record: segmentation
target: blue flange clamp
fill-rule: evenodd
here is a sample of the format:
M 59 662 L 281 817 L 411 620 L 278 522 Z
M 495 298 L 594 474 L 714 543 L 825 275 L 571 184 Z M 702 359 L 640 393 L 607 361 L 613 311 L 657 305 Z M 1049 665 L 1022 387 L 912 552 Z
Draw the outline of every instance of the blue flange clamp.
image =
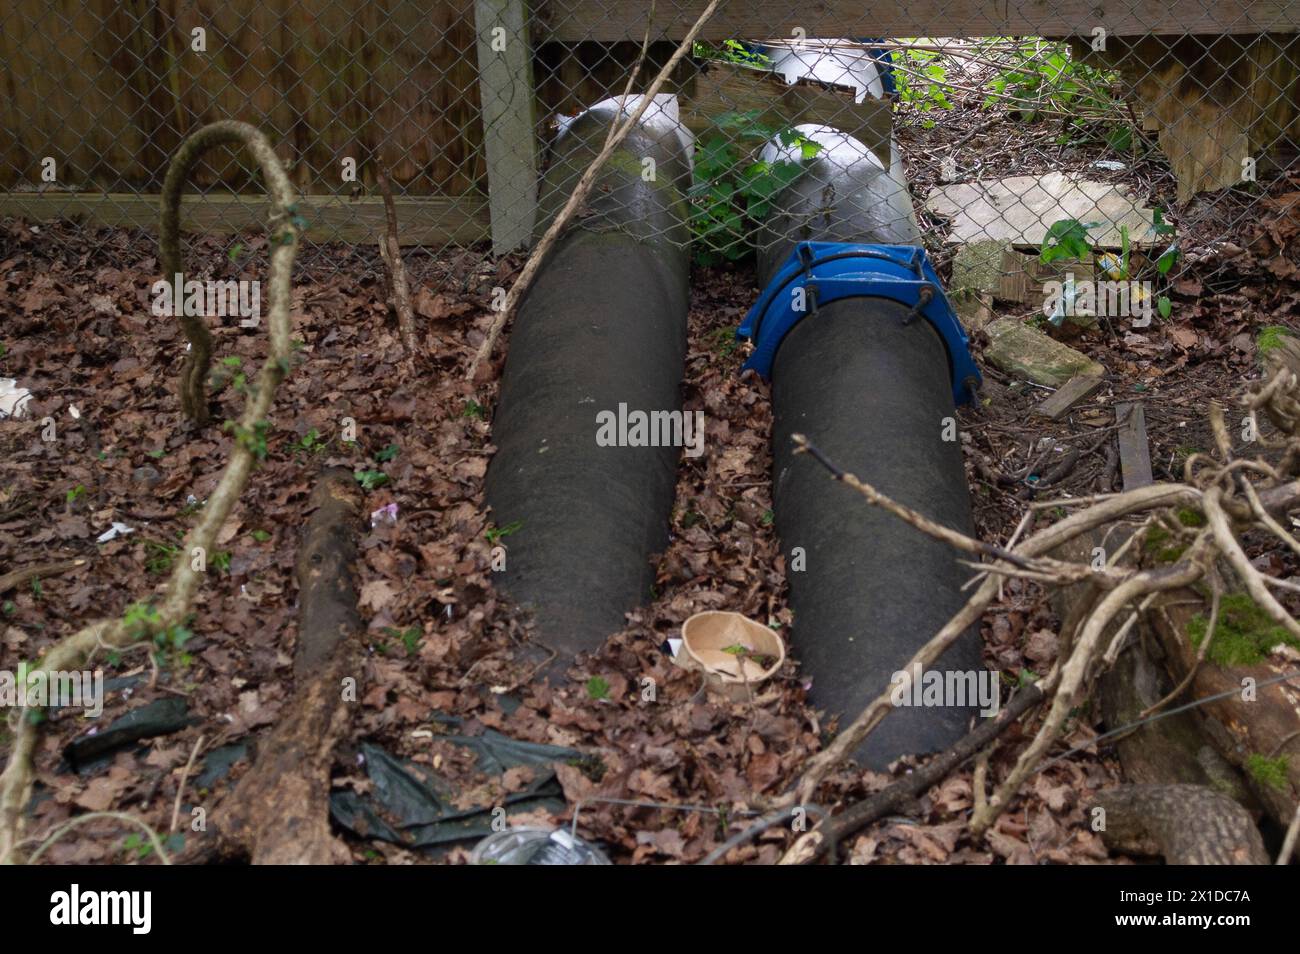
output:
M 955 404 L 972 401 L 982 378 L 970 354 L 967 335 L 944 293 L 922 247 L 822 242 L 800 242 L 766 287 L 737 330 L 737 339 L 754 341 L 755 349 L 743 368 L 755 370 L 769 380 L 775 355 L 783 338 L 798 321 L 816 313 L 818 307 L 840 299 L 854 297 L 881 297 L 899 302 L 913 309 L 909 321 L 921 316 L 931 324 L 945 344 Z

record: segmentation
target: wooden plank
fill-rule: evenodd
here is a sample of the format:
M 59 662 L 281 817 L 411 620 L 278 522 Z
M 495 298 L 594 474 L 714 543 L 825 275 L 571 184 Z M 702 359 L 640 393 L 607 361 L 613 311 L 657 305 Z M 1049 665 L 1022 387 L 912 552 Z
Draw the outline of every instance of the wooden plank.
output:
M 1197 192 L 1215 191 L 1238 185 L 1243 178 L 1242 159 L 1249 156 L 1261 162 L 1261 173 L 1271 159 L 1285 164 L 1300 138 L 1300 98 L 1294 94 L 1300 40 L 1293 34 L 1244 38 L 1191 36 L 1171 40 L 1156 37 L 1117 39 L 1103 51 L 1093 51 L 1081 41 L 1071 44 L 1077 56 L 1104 68 L 1118 68 L 1122 76 L 1121 96 L 1137 109 L 1144 130 L 1157 133 L 1160 146 L 1178 182 L 1178 200 L 1185 203 Z
M 483 136 L 487 167 L 493 251 L 500 255 L 530 243 L 537 210 L 538 170 L 531 45 L 523 0 L 475 0 L 474 8 Z
M 803 29 L 808 37 L 1014 36 L 1083 37 L 1090 39 L 1095 26 L 1114 36 L 1206 34 L 1215 35 L 1300 32 L 1300 5 L 1286 0 L 1235 0 L 1231 3 L 1208 0 L 1170 0 L 1160 3 L 1124 1 L 1103 5 L 1094 0 L 1007 0 L 997 3 L 980 0 L 891 0 L 865 5 L 859 0 L 823 0 L 811 5 L 790 4 L 789 0 L 754 0 L 723 5 L 702 29 L 700 39 L 792 37 L 796 29 Z M 642 0 L 551 0 L 545 5 L 549 28 L 546 39 L 560 41 L 639 39 L 644 35 L 651 6 Z M 657 4 L 653 9 L 652 38 L 682 39 L 707 4 L 707 0 L 680 0 L 673 4 Z
M 1001 280 L 995 296 L 1001 300 L 1042 305 L 1045 299 L 1044 283 L 1051 281 L 1064 282 L 1071 273 L 1076 283 L 1095 279 L 1093 261 L 1061 260 L 1046 264 L 1042 262 L 1039 254 L 1024 253 L 1008 247 L 1003 254 Z
M 156 195 L 45 192 L 41 193 L 0 193 L 0 216 L 13 216 L 36 222 L 64 219 L 83 220 L 94 226 L 136 228 L 156 233 L 159 220 L 160 197 Z M 476 194 L 457 197 L 409 197 L 396 199 L 401 245 L 439 246 L 450 243 L 471 244 L 489 238 L 489 219 L 485 200 Z M 354 200 L 341 196 L 302 196 L 298 207 L 308 222 L 306 238 L 318 242 L 336 241 L 370 243 L 385 227 L 383 202 L 380 196 L 366 196 Z M 182 230 L 191 233 L 230 234 L 265 229 L 270 203 L 262 196 L 212 195 L 186 197 L 182 205 Z
M 1094 394 L 1104 383 L 1104 378 L 1098 376 L 1076 375 L 1034 409 L 1034 413 L 1057 421 L 1077 404 Z
M 854 103 L 854 91 L 851 87 L 831 86 L 813 82 L 801 82 L 791 85 L 775 72 L 735 64 L 711 62 L 696 73 L 681 101 L 682 122 L 697 135 L 715 128 L 714 123 L 722 113 L 755 111 L 764 124 L 781 127 L 810 123 L 832 126 L 863 142 L 888 166 L 892 128 L 892 104 L 886 100 L 868 98 L 862 103 Z
M 1120 425 L 1118 435 L 1121 476 L 1124 490 L 1128 491 L 1153 484 L 1153 478 L 1142 402 L 1116 403 L 1115 408 L 1116 422 Z

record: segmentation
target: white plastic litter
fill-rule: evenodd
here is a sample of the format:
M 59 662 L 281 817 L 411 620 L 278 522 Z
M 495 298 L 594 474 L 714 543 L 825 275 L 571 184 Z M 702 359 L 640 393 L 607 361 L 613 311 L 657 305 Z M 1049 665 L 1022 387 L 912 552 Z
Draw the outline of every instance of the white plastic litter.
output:
M 15 379 L 0 378 L 0 419 L 12 417 L 17 418 L 25 417 L 26 411 L 26 406 L 31 397 L 31 392 L 27 389 L 18 387 Z
M 1099 160 L 1092 163 L 1092 167 L 1108 171 L 1122 171 L 1127 168 L 1125 164 L 1121 162 L 1113 160 Z
M 397 524 L 398 506 L 396 503 L 391 503 L 374 511 L 370 516 L 371 527 L 374 528 L 381 525 L 393 525 Z
M 108 530 L 97 537 L 97 542 L 101 543 L 108 542 L 115 539 L 119 536 L 123 536 L 135 532 L 134 529 L 125 524 L 117 522 L 113 522 Z

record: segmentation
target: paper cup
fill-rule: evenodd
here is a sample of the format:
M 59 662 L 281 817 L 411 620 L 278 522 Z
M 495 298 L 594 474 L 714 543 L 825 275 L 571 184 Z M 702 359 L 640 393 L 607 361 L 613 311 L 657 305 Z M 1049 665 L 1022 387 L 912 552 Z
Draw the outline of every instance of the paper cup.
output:
M 708 687 L 734 700 L 741 700 L 780 669 L 786 655 L 783 642 L 775 631 L 738 613 L 722 611 L 705 611 L 691 616 L 682 626 L 682 645 L 677 657 L 678 664 L 702 670 Z

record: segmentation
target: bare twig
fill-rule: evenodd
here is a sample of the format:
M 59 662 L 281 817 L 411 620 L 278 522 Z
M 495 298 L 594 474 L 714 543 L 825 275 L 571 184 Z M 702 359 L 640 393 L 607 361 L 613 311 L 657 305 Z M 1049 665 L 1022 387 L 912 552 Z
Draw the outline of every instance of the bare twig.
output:
M 383 197 L 386 220 L 386 232 L 378 237 L 378 248 L 386 268 L 389 281 L 390 303 L 397 317 L 400 336 L 407 356 L 413 359 L 419 356 L 418 343 L 407 275 L 401 253 L 395 205 L 389 175 L 384 163 L 381 158 L 376 164 L 376 178 Z
M 1201 491 L 1181 484 L 1160 485 L 1156 484 L 1107 498 L 1033 534 L 1014 550 L 1021 556 L 1035 556 L 1047 553 L 1081 535 L 1129 515 L 1169 507 L 1190 506 L 1201 500 Z M 791 791 L 777 802 L 782 805 L 811 802 L 818 786 L 832 769 L 850 756 L 860 743 L 893 709 L 891 686 L 887 686 L 825 750 L 810 760 L 802 777 Z M 997 593 L 997 581 L 991 577 L 985 579 L 959 612 L 947 623 L 900 668 L 909 669 L 914 665 L 929 666 L 971 625 L 977 621 Z
M 1178 698 L 1192 683 L 1199 669 L 1206 657 L 1216 631 L 1219 618 L 1222 592 L 1217 574 L 1211 570 L 1209 574 L 1212 591 L 1211 611 L 1204 636 L 1195 660 L 1184 677 L 1176 687 L 1160 700 L 1139 713 L 1139 717 L 1143 718 L 1157 712 Z
M 74 569 L 87 563 L 87 559 L 74 559 L 63 561 L 57 561 L 23 567 L 0 576 L 0 595 L 33 579 L 48 578 Z
M 179 780 L 169 827 L 169 832 L 174 833 L 178 824 L 182 799 L 186 783 L 196 758 L 206 740 L 205 736 L 200 734 L 193 747 Z
M 1300 833 L 1300 804 L 1298 804 L 1294 815 L 1285 835 L 1284 842 L 1276 861 L 1276 865 L 1285 865 L 1289 863 Z
M 50 834 L 31 856 L 30 863 L 36 863 L 44 853 L 73 829 L 91 821 L 106 819 L 118 820 L 141 828 L 149 839 L 152 847 L 163 864 L 172 865 L 171 858 L 165 850 L 157 832 L 139 817 L 124 812 L 108 811 L 87 813 L 73 818 Z
M 840 840 L 890 812 L 898 809 L 940 781 L 992 742 L 1022 715 L 1045 697 L 1040 687 L 1031 685 L 1021 690 L 998 715 L 984 720 L 974 729 L 945 752 L 887 787 L 840 813 L 824 820 L 796 842 L 781 860 L 779 864 L 803 864 L 815 860 L 828 851 L 832 851 Z

